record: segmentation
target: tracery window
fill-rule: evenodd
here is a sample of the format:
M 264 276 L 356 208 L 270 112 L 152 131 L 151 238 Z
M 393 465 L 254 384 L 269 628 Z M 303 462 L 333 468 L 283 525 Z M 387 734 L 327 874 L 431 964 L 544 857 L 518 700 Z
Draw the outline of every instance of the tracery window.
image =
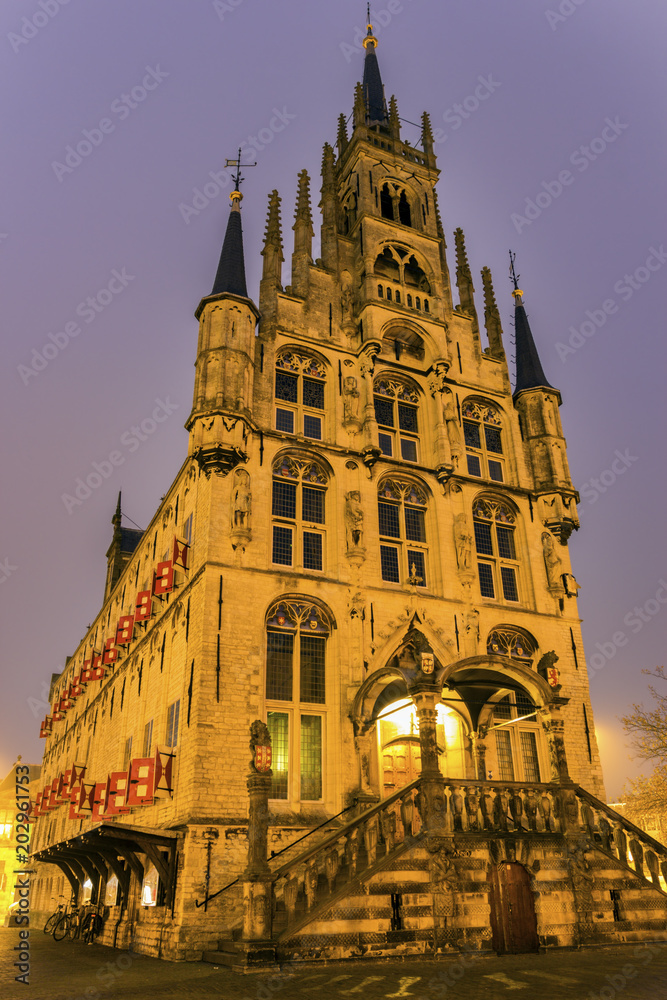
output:
M 528 633 L 510 626 L 499 626 L 490 632 L 487 641 L 487 653 L 507 656 L 530 664 L 537 650 L 537 645 L 535 641 Z
M 466 451 L 468 473 L 473 476 L 490 479 L 499 482 L 505 481 L 501 430 L 502 422 L 498 410 L 493 406 L 482 401 L 466 400 L 462 407 L 463 428 Z
M 425 491 L 412 482 L 397 479 L 384 479 L 378 490 L 378 507 L 381 567 L 382 579 L 387 582 L 412 584 L 427 587 L 427 551 L 425 518 L 427 506 L 427 497 Z
M 323 362 L 313 357 L 292 351 L 283 351 L 276 360 L 275 384 L 276 412 L 275 410 L 276 429 L 288 433 L 301 434 L 305 437 L 317 440 L 322 440 L 325 402 L 326 368 Z
M 480 497 L 473 503 L 473 515 L 479 579 L 481 596 L 489 598 L 515 602 L 519 602 L 518 577 L 519 565 L 516 554 L 516 542 L 515 538 L 516 514 L 510 506 L 501 500 L 491 497 Z
M 326 612 L 319 606 L 305 600 L 294 598 L 277 601 L 268 611 L 266 625 L 267 642 L 266 675 L 267 725 L 272 738 L 272 798 L 309 801 L 323 798 L 323 754 L 326 714 L 326 646 L 331 630 L 331 622 Z
M 328 477 L 320 465 L 307 459 L 285 456 L 274 463 L 272 494 L 272 560 L 273 564 L 308 570 L 324 570 L 325 529 L 325 502 Z
M 378 437 L 380 450 L 389 457 L 399 457 L 406 461 L 417 462 L 419 434 L 418 415 L 419 394 L 416 387 L 402 380 L 387 376 L 382 376 L 375 380 L 374 389 L 375 414 L 379 429 Z
M 401 287 L 404 290 L 394 289 L 394 296 L 390 294 L 392 290 L 390 284 L 378 285 L 378 296 L 390 300 L 394 297 L 399 304 L 405 303 L 408 307 L 422 311 L 422 295 L 423 297 L 423 311 L 430 312 L 429 302 L 427 296 L 431 294 L 430 284 L 424 270 L 409 249 L 396 244 L 397 245 L 385 245 L 376 258 L 373 273 L 378 277 Z M 415 292 L 420 293 L 413 298 Z

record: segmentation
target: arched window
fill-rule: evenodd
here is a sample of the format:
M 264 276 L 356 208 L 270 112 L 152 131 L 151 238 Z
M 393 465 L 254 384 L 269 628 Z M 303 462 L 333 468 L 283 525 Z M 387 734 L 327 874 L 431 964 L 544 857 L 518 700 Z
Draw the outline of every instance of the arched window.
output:
M 269 609 L 266 620 L 267 642 L 266 675 L 267 724 L 272 740 L 272 798 L 299 801 L 315 801 L 323 798 L 323 753 L 326 713 L 326 645 L 331 629 L 330 616 L 319 606 L 296 597 L 278 601 Z
M 272 564 L 308 570 L 322 570 L 324 560 L 326 473 L 319 465 L 309 460 L 294 458 L 286 456 L 276 462 L 273 468 L 272 509 L 273 522 L 272 543 Z
M 374 394 L 375 414 L 379 429 L 378 440 L 382 453 L 390 457 L 399 457 L 406 461 L 418 462 L 418 442 L 419 438 L 418 411 L 419 395 L 416 387 L 404 381 L 386 376 L 381 376 L 375 381 Z
M 489 633 L 487 640 L 487 652 L 491 654 L 502 655 L 516 659 L 528 665 L 532 664 L 532 660 L 537 650 L 537 643 L 527 632 L 510 626 L 498 626 Z
M 391 280 L 409 290 L 403 295 L 396 294 L 396 301 L 400 303 L 404 299 L 408 308 L 413 308 L 413 291 L 418 291 L 423 294 L 427 295 L 431 293 L 431 287 L 425 272 L 409 249 L 396 244 L 397 245 L 385 245 L 376 258 L 374 269 L 374 273 L 377 277 Z M 414 307 L 421 310 L 423 300 L 419 297 Z M 429 311 L 428 301 L 424 297 L 423 302 L 424 311 Z
M 495 739 L 495 768 L 492 761 L 487 758 L 492 779 L 504 781 L 541 782 L 541 772 L 539 746 L 539 726 L 536 715 L 536 706 L 525 691 L 519 690 L 506 696 L 496 703 L 493 713 L 493 720 Z
M 275 386 L 276 410 L 276 429 L 283 432 L 301 434 L 305 437 L 317 440 L 322 440 L 322 426 L 325 404 L 325 389 L 326 369 L 324 363 L 315 358 L 292 351 L 283 351 L 276 360 Z
M 378 509 L 382 579 L 387 582 L 408 584 L 427 587 L 427 555 L 425 517 L 427 505 L 426 492 L 411 482 L 398 479 L 385 479 L 379 487 L 378 496 Z
M 406 196 L 405 189 L 401 193 L 398 204 L 399 222 L 406 226 L 411 226 L 411 214 L 410 205 Z
M 501 500 L 491 497 L 483 497 L 476 500 L 473 505 L 474 526 L 481 597 L 519 602 L 518 577 L 518 564 L 515 537 L 516 515 L 512 508 Z
M 381 189 L 380 198 L 380 205 L 382 217 L 393 221 L 394 217 L 394 213 L 392 197 L 389 188 L 388 184 L 385 183 Z
M 483 401 L 465 400 L 462 407 L 462 414 L 468 473 L 473 476 L 490 479 L 497 482 L 505 481 L 503 465 L 503 451 L 501 433 L 501 418 L 497 408 Z

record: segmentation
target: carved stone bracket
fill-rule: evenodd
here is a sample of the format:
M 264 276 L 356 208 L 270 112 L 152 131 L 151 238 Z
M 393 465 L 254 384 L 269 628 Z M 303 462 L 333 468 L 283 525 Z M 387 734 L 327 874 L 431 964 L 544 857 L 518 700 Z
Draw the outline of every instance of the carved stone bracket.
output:
M 239 464 L 248 461 L 248 454 L 238 447 L 219 444 L 199 447 L 193 456 L 208 479 L 213 473 L 224 477 Z

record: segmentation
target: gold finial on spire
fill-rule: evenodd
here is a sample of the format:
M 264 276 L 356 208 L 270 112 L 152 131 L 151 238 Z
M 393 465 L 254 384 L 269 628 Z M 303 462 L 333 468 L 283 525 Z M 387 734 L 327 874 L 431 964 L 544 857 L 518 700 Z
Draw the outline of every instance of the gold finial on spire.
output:
M 375 49 L 377 46 L 377 40 L 373 34 L 373 26 L 370 19 L 371 18 L 370 11 L 370 2 L 367 5 L 367 34 L 363 41 L 363 45 L 365 49 L 372 45 Z

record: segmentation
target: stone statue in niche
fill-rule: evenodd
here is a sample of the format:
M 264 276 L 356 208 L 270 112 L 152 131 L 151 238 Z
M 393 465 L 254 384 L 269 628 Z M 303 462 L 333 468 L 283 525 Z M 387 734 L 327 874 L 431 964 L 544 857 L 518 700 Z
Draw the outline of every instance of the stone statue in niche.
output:
M 341 302 L 341 312 L 343 325 L 348 325 L 354 322 L 353 310 L 354 304 L 354 299 L 351 282 L 351 277 L 348 272 L 344 272 L 342 277 Z
M 458 566 L 460 571 L 470 571 L 471 567 L 472 549 L 472 545 L 473 537 L 468 524 L 466 513 L 460 513 L 455 516 L 454 523 L 454 531 L 456 551 Z
M 450 390 L 442 395 L 443 416 L 445 421 L 453 465 L 457 467 L 462 451 L 462 437 L 458 415 L 454 397 Z
M 238 470 L 235 474 L 235 481 L 232 492 L 231 517 L 231 524 L 232 530 L 249 532 L 250 528 L 251 508 L 252 500 L 249 474 L 244 470 Z
M 544 531 L 541 537 L 545 564 L 547 575 L 548 585 L 551 590 L 562 591 L 562 562 L 556 550 L 554 537 L 551 533 Z
M 359 491 L 351 491 L 345 494 L 345 505 L 344 518 L 346 534 L 346 542 L 348 552 L 352 552 L 363 547 L 363 526 L 364 514 L 361 502 Z
M 358 422 L 359 418 L 360 393 L 358 387 L 356 376 L 346 376 L 343 380 L 343 397 L 344 419 L 345 424 Z

